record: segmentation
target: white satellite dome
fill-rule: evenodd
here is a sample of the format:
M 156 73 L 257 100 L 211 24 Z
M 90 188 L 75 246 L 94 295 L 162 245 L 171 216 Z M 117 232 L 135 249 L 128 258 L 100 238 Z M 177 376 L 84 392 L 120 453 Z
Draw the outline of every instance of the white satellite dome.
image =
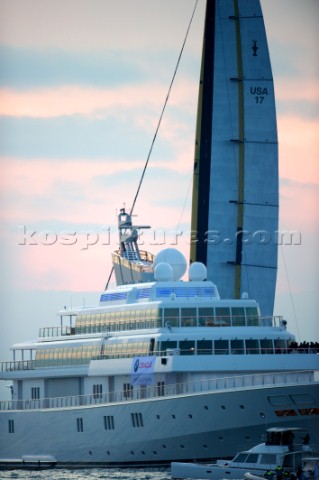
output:
M 173 281 L 179 280 L 183 276 L 186 271 L 187 267 L 187 262 L 185 256 L 179 251 L 173 248 L 168 248 L 159 252 L 156 256 L 154 262 L 154 268 L 161 262 L 167 263 L 171 266 L 173 275 Z
M 160 281 L 171 281 L 173 278 L 173 272 L 172 268 L 170 264 L 166 262 L 159 262 L 155 267 L 154 272 L 154 276 L 155 280 Z
M 207 279 L 207 269 L 206 267 L 203 263 L 199 262 L 195 262 L 191 264 L 188 272 L 190 281 L 203 281 Z

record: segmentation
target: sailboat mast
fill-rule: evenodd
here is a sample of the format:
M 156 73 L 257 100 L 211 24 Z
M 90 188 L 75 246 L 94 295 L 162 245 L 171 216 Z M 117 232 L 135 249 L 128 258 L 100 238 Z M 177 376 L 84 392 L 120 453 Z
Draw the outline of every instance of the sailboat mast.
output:
M 195 147 L 195 153 L 193 177 L 192 213 L 191 226 L 191 241 L 190 262 L 198 261 L 207 265 L 207 250 L 204 246 L 208 229 L 209 205 L 209 195 L 210 183 L 206 180 L 210 178 L 211 160 L 212 138 L 213 86 L 214 56 L 215 19 L 215 0 L 207 2 L 206 11 L 204 33 L 199 90 Z
M 242 243 L 243 237 L 244 209 L 244 198 L 245 166 L 245 146 L 244 103 L 243 72 L 243 67 L 241 41 L 240 32 L 239 11 L 238 0 L 234 0 L 236 35 L 237 56 L 238 76 L 238 155 L 238 192 L 237 215 L 236 253 L 235 264 L 235 274 L 234 297 L 238 299 L 241 293 Z
M 191 262 L 200 261 L 207 266 L 208 278 L 217 283 L 223 298 L 240 298 L 245 291 L 258 301 L 263 315 L 273 315 L 277 268 L 278 197 L 278 148 L 274 88 L 265 29 L 259 0 L 207 0 L 197 118 L 193 187 L 191 249 L 190 256 Z

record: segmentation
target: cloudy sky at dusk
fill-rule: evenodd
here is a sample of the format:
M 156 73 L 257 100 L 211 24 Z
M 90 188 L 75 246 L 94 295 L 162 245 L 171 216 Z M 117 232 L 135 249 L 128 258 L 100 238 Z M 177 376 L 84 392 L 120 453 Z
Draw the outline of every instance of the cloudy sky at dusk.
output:
M 132 203 L 196 0 L 0 0 L 0 147 L 1 183 L 0 196 L 1 234 L 1 361 L 11 360 L 10 344 L 37 336 L 38 327 L 57 325 L 56 311 L 64 306 L 96 303 L 110 271 L 110 252 L 116 248 L 116 212 L 125 204 L 128 208 Z M 296 231 L 297 245 L 284 245 L 279 252 L 279 267 L 275 313 L 286 316 L 289 329 L 301 340 L 319 340 L 318 314 L 319 246 L 318 75 L 318 38 L 319 2 L 315 0 L 261 0 L 263 9 L 275 82 L 280 157 L 280 230 Z M 139 223 L 152 225 L 153 231 L 146 238 L 144 247 L 155 252 L 161 247 L 151 244 L 154 232 L 166 231 L 166 244 L 173 242 L 175 230 L 186 232 L 190 229 L 191 188 L 197 97 L 205 1 L 200 0 L 181 63 L 135 210 Z M 180 237 L 179 246 L 188 256 L 188 240 L 185 234 Z M 71 246 L 67 240 L 69 232 L 76 232 L 76 243 Z

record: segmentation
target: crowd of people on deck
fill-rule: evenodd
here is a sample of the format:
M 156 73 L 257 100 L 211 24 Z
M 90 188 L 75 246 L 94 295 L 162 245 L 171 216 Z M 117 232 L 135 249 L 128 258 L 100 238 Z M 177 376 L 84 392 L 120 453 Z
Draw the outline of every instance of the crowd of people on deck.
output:
M 301 343 L 293 342 L 289 343 L 288 352 L 291 353 L 297 351 L 299 352 L 297 353 L 319 353 L 319 342 L 307 342 L 305 341 Z
M 270 480 L 282 480 L 286 479 L 291 480 L 305 480 L 310 477 L 306 477 L 301 467 L 300 466 L 298 467 L 296 472 L 294 473 L 285 471 L 281 466 L 277 466 L 275 473 L 269 470 L 265 473 L 264 478 Z M 317 461 L 314 468 L 313 475 L 314 480 L 318 480 L 319 478 L 319 462 Z

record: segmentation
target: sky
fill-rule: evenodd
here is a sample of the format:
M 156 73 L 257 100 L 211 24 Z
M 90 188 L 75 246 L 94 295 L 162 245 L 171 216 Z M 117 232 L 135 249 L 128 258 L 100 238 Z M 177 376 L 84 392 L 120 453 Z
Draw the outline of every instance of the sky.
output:
M 39 327 L 58 325 L 57 311 L 65 306 L 92 305 L 96 303 L 110 273 L 110 252 L 117 248 L 116 214 L 124 204 L 128 209 L 132 204 L 196 0 L 0 0 L 0 118 L 1 316 L 0 361 L 11 361 L 10 347 L 13 343 L 36 337 Z M 295 231 L 293 244 L 280 247 L 275 314 L 284 316 L 299 341 L 319 340 L 318 313 L 319 253 L 319 196 L 318 125 L 319 121 L 318 42 L 319 1 L 313 0 L 261 0 L 275 83 L 279 145 L 280 191 L 280 230 Z M 191 190 L 197 100 L 205 1 L 199 0 L 192 26 L 135 209 L 137 223 L 152 226 L 141 247 L 156 253 L 163 245 L 174 246 L 176 232 L 185 232 L 179 237 L 178 246 L 188 257 L 189 246 L 186 233 L 190 228 Z M 8 389 L 0 387 L 0 398 L 8 397 Z

